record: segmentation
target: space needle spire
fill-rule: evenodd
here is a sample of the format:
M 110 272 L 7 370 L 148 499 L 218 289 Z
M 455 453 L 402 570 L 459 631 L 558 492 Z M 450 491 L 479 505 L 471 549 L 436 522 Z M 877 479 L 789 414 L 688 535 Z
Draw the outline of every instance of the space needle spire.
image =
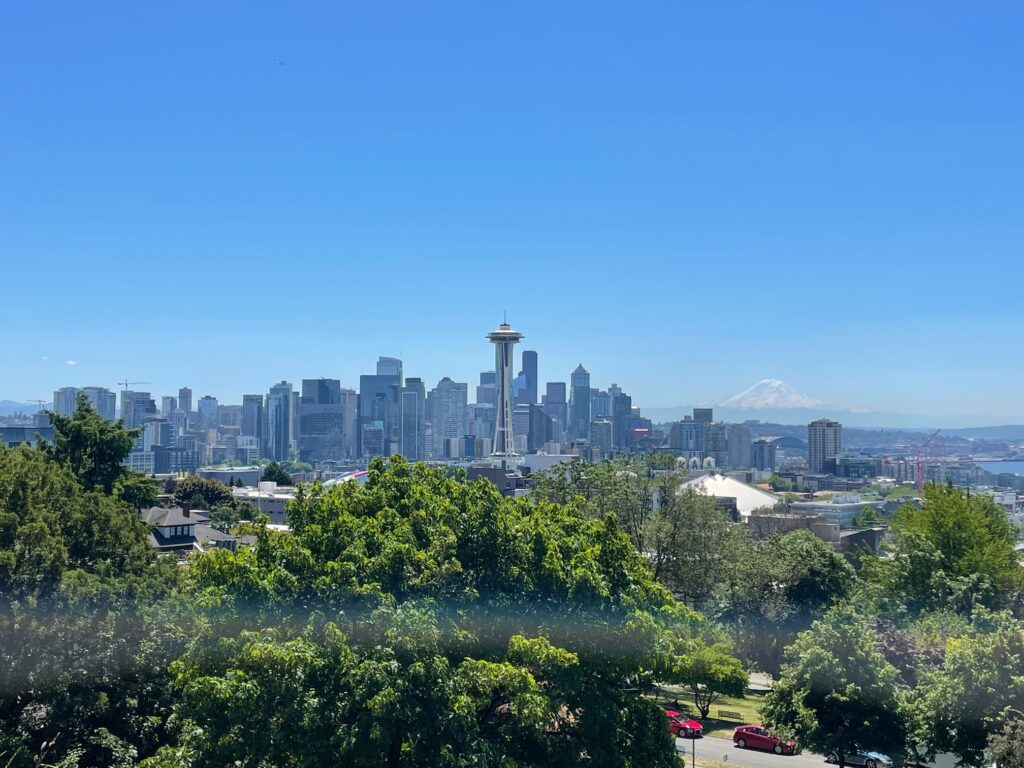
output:
M 512 417 L 513 348 L 524 336 L 513 329 L 507 322 L 503 322 L 496 330 L 491 332 L 487 337 L 495 346 L 496 358 L 496 370 L 498 382 L 498 398 L 493 447 L 491 458 L 506 468 L 517 458 L 513 436 Z

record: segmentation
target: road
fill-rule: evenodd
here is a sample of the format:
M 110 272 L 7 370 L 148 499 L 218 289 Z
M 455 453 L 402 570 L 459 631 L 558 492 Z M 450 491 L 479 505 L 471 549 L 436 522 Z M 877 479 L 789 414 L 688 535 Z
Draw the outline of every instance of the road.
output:
M 777 755 L 771 752 L 764 752 L 737 748 L 731 740 L 708 736 L 701 739 L 693 739 L 697 758 L 706 761 L 716 761 L 734 764 L 743 768 L 828 768 L 822 755 L 803 753 L 796 755 Z M 681 756 L 685 755 L 688 761 L 691 754 L 691 740 L 676 738 L 676 747 Z

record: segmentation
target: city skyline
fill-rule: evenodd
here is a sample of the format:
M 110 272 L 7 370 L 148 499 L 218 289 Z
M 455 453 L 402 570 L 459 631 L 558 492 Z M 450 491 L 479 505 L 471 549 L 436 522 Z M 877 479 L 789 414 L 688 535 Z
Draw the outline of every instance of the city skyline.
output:
M 4 315 L 23 320 L 7 334 L 0 397 L 27 402 L 67 383 L 112 385 L 123 377 L 155 381 L 167 393 L 183 382 L 236 399 L 256 382 L 324 374 L 353 385 L 380 353 L 399 356 L 426 381 L 450 375 L 469 381 L 487 354 L 475 347 L 476 327 L 495 323 L 491 287 L 501 275 L 511 277 L 502 305 L 542 355 L 542 380 L 562 380 L 581 361 L 599 382 L 618 382 L 650 409 L 719 402 L 764 378 L 779 378 L 817 399 L 865 411 L 1024 417 L 1019 303 L 1024 107 L 1012 98 L 1024 54 L 1012 33 L 1024 20 L 1019 4 L 989 3 L 965 22 L 951 5 L 912 3 L 836 9 L 812 2 L 750 7 L 738 18 L 729 6 L 658 6 L 627 15 L 601 4 L 360 8 L 319 4 L 307 14 L 184 3 L 172 13 L 146 6 L 67 7 L 56 15 L 26 3 L 9 9 L 0 61 L 24 76 L 0 82 L 5 152 L 0 200 L 0 251 L 4 257 Z M 434 343 L 423 351 L 403 329 L 428 329 Z

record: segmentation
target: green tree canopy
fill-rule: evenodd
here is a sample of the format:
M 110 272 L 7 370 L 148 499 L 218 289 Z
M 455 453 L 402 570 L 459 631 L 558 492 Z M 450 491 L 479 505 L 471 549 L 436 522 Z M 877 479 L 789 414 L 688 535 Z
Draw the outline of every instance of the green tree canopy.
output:
M 912 614 L 952 607 L 968 615 L 976 604 L 996 609 L 1009 606 L 1019 599 L 1024 581 L 1024 572 L 1014 549 L 1019 531 L 1003 509 L 987 496 L 971 495 L 953 487 L 932 484 L 927 487 L 924 502 L 920 507 L 910 504 L 904 505 L 896 514 L 892 527 L 891 558 L 866 560 L 866 574 L 882 595 L 884 610 L 908 611 Z
M 288 486 L 292 485 L 292 476 L 285 470 L 283 466 L 275 461 L 272 461 L 264 467 L 261 477 L 261 481 L 270 482 L 274 482 L 282 486 Z
M 878 751 L 895 756 L 901 755 L 907 746 L 906 726 L 896 687 L 898 672 L 883 656 L 876 646 L 876 638 L 865 618 L 847 607 L 837 607 L 800 635 L 786 653 L 787 661 L 780 679 L 766 696 L 762 709 L 763 719 L 772 727 L 793 735 L 801 746 L 834 756 L 842 768 L 848 756 L 858 751 Z
M 189 476 L 176 481 L 173 499 L 176 505 L 187 505 L 193 508 L 210 510 L 220 506 L 234 506 L 235 500 L 230 488 L 220 481 L 196 476 Z

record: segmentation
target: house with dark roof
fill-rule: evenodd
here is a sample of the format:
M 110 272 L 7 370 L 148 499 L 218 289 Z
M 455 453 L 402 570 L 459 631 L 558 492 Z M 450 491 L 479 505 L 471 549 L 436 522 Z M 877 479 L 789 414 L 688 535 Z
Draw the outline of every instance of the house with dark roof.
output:
M 181 558 L 194 551 L 203 551 L 209 547 L 223 547 L 235 549 L 241 541 L 241 537 L 221 532 L 209 525 L 209 511 L 178 507 L 151 507 L 141 513 L 144 521 L 151 526 L 148 542 L 161 554 L 173 554 Z

